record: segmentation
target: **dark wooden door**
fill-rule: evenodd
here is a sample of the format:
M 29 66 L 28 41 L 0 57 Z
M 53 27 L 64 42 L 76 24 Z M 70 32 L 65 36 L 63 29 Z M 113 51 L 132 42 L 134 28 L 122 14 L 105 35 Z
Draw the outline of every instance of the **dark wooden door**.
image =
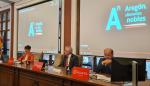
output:
M 19 86 L 37 86 L 35 85 L 36 83 L 32 77 L 23 75 L 20 75 L 19 80 Z

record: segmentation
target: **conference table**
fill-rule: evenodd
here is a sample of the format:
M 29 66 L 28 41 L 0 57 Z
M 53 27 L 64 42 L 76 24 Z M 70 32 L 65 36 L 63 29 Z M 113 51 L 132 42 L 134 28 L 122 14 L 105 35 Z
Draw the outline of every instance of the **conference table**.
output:
M 20 64 L 16 64 L 10 65 L 6 63 L 0 63 L 0 86 L 123 86 L 123 83 L 118 83 L 106 82 L 102 80 L 91 79 L 87 80 L 81 80 L 73 78 L 72 77 L 70 74 L 66 74 L 66 73 L 63 68 L 62 68 L 61 72 L 57 72 L 53 70 L 54 67 L 49 66 L 48 70 L 38 71 L 33 71 L 32 69 L 32 65 Z M 139 82 L 139 86 L 150 86 L 149 80 L 147 80 L 143 82 Z

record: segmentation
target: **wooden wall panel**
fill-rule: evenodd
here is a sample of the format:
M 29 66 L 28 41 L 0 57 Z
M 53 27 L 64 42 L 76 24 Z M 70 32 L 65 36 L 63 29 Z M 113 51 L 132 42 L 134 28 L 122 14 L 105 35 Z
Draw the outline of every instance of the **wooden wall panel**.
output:
M 64 47 L 67 46 L 71 46 L 71 6 L 72 0 L 64 0 Z
M 13 57 L 13 50 L 14 38 L 14 3 L 12 3 L 11 6 L 11 43 L 10 47 L 11 45 L 10 50 L 10 57 Z

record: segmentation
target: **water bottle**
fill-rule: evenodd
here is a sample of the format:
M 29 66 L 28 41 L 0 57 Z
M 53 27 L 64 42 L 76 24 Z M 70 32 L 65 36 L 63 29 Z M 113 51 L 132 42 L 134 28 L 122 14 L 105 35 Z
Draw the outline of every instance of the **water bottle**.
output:
M 68 65 L 66 68 L 66 72 L 67 76 L 69 74 L 71 74 L 71 71 Z
M 48 70 L 48 63 L 45 63 L 45 70 Z

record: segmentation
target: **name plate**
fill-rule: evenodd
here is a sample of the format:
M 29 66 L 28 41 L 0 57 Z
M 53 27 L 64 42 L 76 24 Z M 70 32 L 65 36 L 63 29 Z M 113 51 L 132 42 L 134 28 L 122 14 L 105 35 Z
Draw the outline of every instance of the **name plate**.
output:
M 74 67 L 72 70 L 72 77 L 76 79 L 85 80 L 89 80 L 89 69 L 88 68 Z
M 34 62 L 34 66 L 33 64 L 32 69 L 34 71 L 41 71 L 44 63 L 42 62 Z

